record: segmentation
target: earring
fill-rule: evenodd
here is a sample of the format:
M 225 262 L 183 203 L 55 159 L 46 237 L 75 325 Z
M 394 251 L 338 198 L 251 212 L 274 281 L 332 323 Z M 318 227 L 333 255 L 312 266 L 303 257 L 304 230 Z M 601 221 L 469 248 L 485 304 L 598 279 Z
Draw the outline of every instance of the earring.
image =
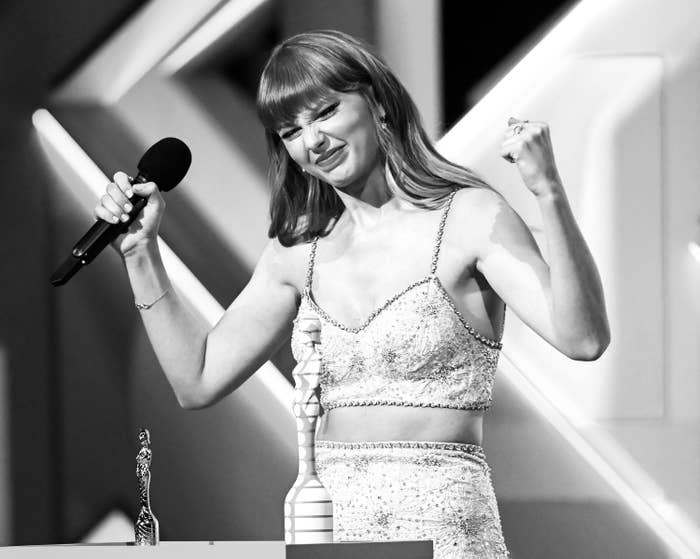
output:
M 382 128 L 386 128 L 387 126 L 387 120 L 386 115 L 381 115 L 379 119 L 381 124 Z

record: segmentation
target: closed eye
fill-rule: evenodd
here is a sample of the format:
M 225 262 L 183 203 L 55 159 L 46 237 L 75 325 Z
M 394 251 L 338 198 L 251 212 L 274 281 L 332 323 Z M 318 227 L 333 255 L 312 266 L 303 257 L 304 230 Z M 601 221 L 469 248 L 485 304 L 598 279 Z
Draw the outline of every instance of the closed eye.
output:
M 281 138 L 286 140 L 289 139 L 300 130 L 299 126 L 294 128 L 290 129 L 280 133 Z
M 338 107 L 340 102 L 336 102 L 326 107 L 319 113 L 318 112 L 317 118 L 324 118 L 330 116 Z
M 316 119 L 325 119 L 331 116 L 336 110 L 341 102 L 338 101 L 327 106 L 320 111 L 316 115 Z M 301 128 L 299 127 L 295 127 L 279 132 L 281 138 L 285 140 L 289 140 L 299 132 Z

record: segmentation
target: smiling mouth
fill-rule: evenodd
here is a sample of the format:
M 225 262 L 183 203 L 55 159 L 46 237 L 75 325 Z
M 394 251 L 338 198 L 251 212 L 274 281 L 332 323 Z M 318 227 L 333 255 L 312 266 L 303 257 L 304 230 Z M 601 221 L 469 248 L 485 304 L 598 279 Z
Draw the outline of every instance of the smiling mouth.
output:
M 330 160 L 344 148 L 344 146 L 340 146 L 342 147 L 335 148 L 325 153 L 315 161 L 315 165 L 321 165 Z

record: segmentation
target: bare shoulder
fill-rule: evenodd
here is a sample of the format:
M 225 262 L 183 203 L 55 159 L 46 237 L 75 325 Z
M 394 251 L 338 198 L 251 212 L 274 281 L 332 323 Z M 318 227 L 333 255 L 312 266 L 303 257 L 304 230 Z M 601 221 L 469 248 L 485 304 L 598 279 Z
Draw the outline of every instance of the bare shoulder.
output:
M 501 194 L 494 190 L 486 188 L 463 188 L 454 196 L 453 205 L 456 219 L 464 225 L 461 229 L 461 237 L 464 243 L 471 243 L 477 250 L 479 260 L 493 253 L 496 248 L 508 245 L 513 246 L 525 244 L 530 245 L 534 243 L 532 235 L 527 226 L 519 215 Z
M 502 195 L 493 189 L 476 187 L 469 187 L 458 190 L 453 199 L 451 211 L 454 215 L 453 219 L 464 225 L 460 228 L 466 236 L 483 239 L 484 235 L 488 236 L 497 227 L 502 226 L 513 219 L 517 215 Z
M 279 283 L 292 286 L 300 293 L 303 288 L 306 271 L 306 267 L 311 247 L 311 243 L 299 243 L 288 247 L 281 244 L 276 236 L 268 240 L 259 260 L 257 268 L 273 278 Z
M 504 197 L 499 193 L 493 189 L 480 187 L 466 187 L 458 190 L 454 197 L 451 211 L 458 214 L 463 217 L 470 217 L 470 219 L 480 218 L 492 216 L 505 209 L 510 207 Z

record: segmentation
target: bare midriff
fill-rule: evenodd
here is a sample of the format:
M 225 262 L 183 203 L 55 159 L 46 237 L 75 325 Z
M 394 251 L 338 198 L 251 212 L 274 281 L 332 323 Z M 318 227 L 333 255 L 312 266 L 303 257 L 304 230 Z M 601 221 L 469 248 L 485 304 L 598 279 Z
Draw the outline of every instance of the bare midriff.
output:
M 397 440 L 457 442 L 481 445 L 483 428 L 483 410 L 463 410 L 443 408 L 397 406 L 350 406 L 329 409 L 320 417 L 316 436 L 317 440 L 352 441 L 380 441 Z

